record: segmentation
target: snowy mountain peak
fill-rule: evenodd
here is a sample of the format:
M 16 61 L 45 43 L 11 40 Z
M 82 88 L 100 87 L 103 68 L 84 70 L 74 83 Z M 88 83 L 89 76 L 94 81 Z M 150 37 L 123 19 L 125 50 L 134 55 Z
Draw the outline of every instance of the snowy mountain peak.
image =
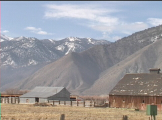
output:
M 22 36 L 14 38 L 14 41 L 19 41 L 26 38 L 27 37 Z
M 70 41 L 73 41 L 80 40 L 76 37 L 68 37 L 69 42 Z
M 14 38 L 4 35 L 5 34 L 1 34 L 0 39 L 1 37 L 1 42 L 7 40 L 12 40 Z
M 32 37 L 28 37 L 30 38 L 26 38 L 33 41 L 37 39 L 38 38 Z
M 20 36 L 19 39 L 28 39 L 28 37 L 22 36 Z M 32 38 L 32 37 L 31 36 L 31 38 Z
M 15 41 L 27 40 L 32 41 L 34 41 L 38 38 L 32 37 L 27 37 L 22 36 L 12 39 Z

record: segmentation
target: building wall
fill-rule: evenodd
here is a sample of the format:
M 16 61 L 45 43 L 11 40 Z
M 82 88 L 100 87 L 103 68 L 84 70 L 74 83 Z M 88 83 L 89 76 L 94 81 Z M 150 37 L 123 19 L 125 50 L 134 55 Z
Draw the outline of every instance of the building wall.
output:
M 70 94 L 65 88 L 58 93 L 48 98 L 48 100 L 55 100 L 66 101 L 70 101 Z
M 19 103 L 19 97 L 4 97 L 0 96 L 0 103 Z
M 31 104 L 35 103 L 35 98 L 20 98 L 20 104 L 23 103 L 21 104 L 28 103 L 26 104 L 33 103 Z
M 141 109 L 145 110 L 146 109 L 146 105 L 149 104 L 155 104 L 162 105 L 162 96 L 138 96 L 122 95 L 109 95 L 109 106 L 111 107 L 124 108 L 128 108 Z
M 20 98 L 20 104 L 34 104 L 35 102 L 35 98 Z M 48 102 L 47 98 L 39 98 L 39 103 Z

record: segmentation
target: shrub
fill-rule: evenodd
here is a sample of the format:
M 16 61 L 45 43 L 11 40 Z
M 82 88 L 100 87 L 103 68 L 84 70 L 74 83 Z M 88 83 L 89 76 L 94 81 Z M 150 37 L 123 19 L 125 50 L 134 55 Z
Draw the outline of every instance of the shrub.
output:
M 49 103 L 35 103 L 34 106 L 51 106 L 51 104 Z

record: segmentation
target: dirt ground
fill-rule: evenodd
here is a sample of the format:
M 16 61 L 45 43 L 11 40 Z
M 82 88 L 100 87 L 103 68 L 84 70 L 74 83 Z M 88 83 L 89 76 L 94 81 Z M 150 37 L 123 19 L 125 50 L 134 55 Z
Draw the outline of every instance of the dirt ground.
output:
M 45 106 L 47 107 L 41 106 L 26 105 L 18 104 L 1 104 L 1 120 L 60 120 L 61 113 L 65 115 L 65 120 L 122 120 L 123 116 L 123 115 L 127 115 L 128 119 L 129 120 L 149 120 L 149 116 L 146 115 L 146 111 L 136 111 L 133 109 L 112 108 L 93 108 L 83 107 L 79 107 L 63 106 L 65 105 L 59 106 Z M 158 110 L 158 115 L 156 116 L 156 120 L 162 120 L 162 112 L 159 112 Z

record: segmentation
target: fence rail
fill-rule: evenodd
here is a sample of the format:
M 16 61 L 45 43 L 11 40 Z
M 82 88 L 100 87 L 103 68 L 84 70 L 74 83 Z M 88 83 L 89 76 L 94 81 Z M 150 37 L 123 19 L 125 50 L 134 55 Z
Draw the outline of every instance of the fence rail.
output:
M 49 101 L 50 104 L 55 105 L 60 105 L 73 106 L 86 107 L 95 107 L 95 102 L 93 101 Z

